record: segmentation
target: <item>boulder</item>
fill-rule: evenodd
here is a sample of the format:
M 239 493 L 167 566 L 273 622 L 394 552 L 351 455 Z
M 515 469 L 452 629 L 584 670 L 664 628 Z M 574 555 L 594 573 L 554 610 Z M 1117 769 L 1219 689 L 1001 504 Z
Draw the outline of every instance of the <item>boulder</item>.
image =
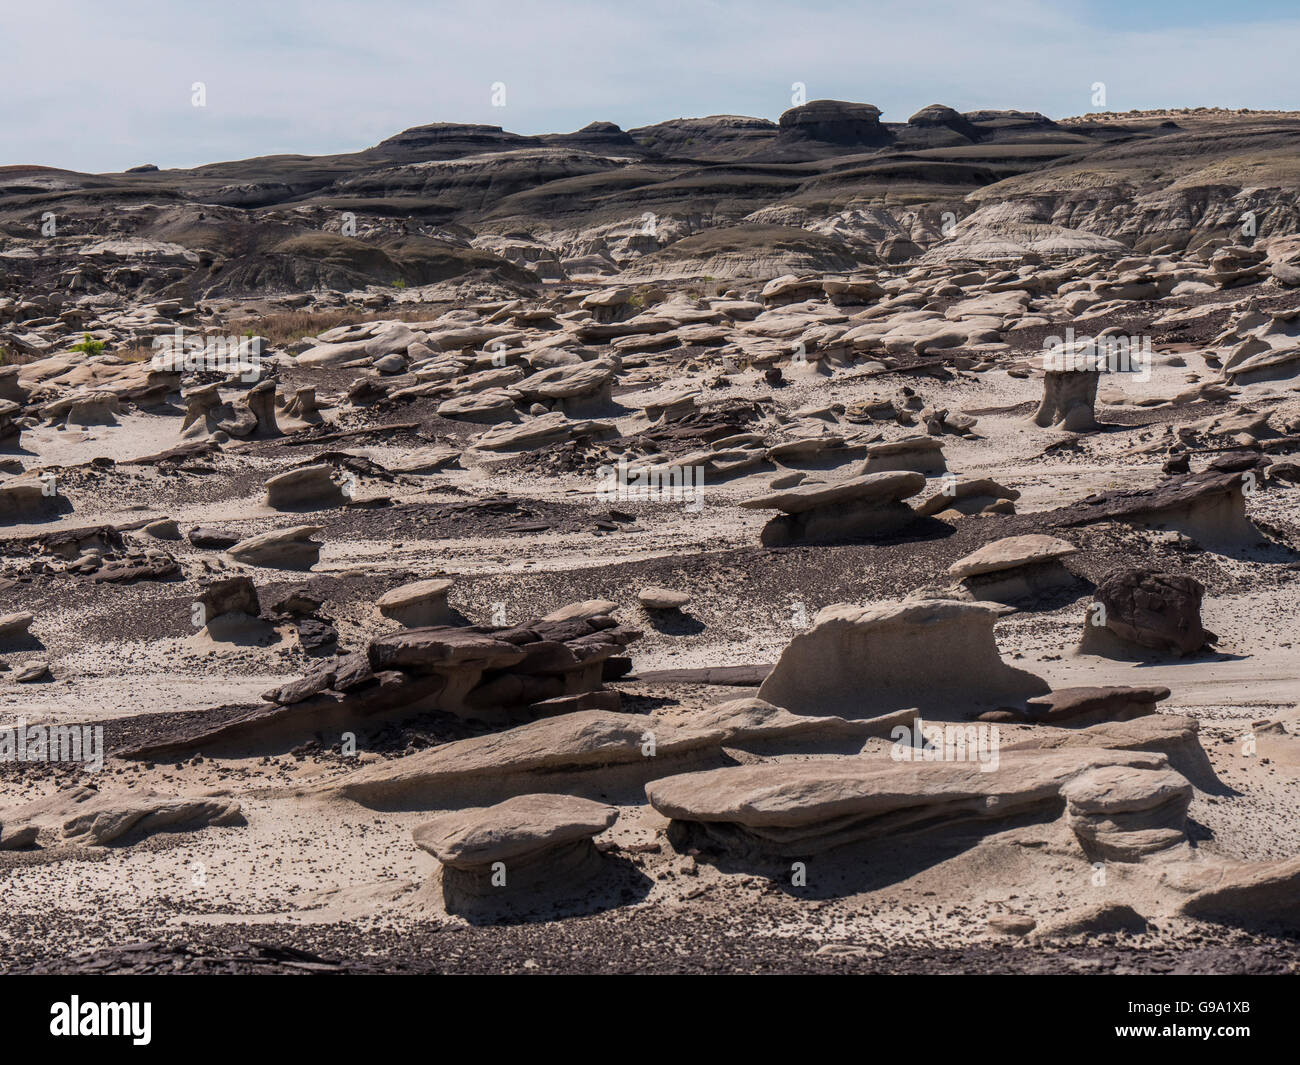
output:
M 648 586 L 641 589 L 638 594 L 638 599 L 643 607 L 653 610 L 679 610 L 689 604 L 691 599 L 690 594 L 656 586 Z
M 333 480 L 333 469 L 327 462 L 295 468 L 269 478 L 266 483 L 266 505 L 271 508 L 285 510 L 318 509 L 337 505 L 346 501 L 347 497 L 338 483 Z
M 1197 654 L 1218 638 L 1202 626 L 1200 612 L 1205 589 L 1200 582 L 1188 576 L 1137 569 L 1125 569 L 1109 575 L 1094 591 L 1092 604 L 1088 610 L 1079 647 L 1080 653 L 1108 655 L 1141 649 L 1185 656 Z
M 319 553 L 323 543 L 311 538 L 321 531 L 321 527 L 306 525 L 276 530 L 240 541 L 228 549 L 229 556 L 235 561 L 256 566 L 287 569 L 309 569 L 319 561 Z

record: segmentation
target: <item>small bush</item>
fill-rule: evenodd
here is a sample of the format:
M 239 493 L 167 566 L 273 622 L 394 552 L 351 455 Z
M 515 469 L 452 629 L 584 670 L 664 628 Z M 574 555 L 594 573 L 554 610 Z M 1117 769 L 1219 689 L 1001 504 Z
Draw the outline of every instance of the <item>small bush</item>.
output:
M 71 350 L 93 356 L 102 354 L 107 346 L 105 341 L 95 339 L 88 333 L 84 333 L 82 341 L 71 346 Z

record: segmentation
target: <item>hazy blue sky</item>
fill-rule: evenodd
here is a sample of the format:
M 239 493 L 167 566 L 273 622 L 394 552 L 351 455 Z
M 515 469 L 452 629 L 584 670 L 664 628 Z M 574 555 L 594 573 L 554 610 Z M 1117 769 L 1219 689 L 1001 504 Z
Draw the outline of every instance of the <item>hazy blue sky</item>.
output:
M 450 3 L 409 0 L 223 0 L 213 3 L 137 0 L 0 0 L 5 59 L 0 66 L 0 164 L 35 163 L 103 173 L 150 161 L 166 168 L 279 152 L 312 154 L 363 149 L 403 128 L 436 121 L 483 122 L 523 133 L 566 132 L 598 119 L 633 127 L 680 116 L 733 113 L 775 118 L 790 105 L 792 82 L 806 83 L 808 97 L 874 102 L 888 121 L 902 121 L 924 105 L 1039 110 L 1055 118 L 1092 111 L 1092 84 L 1105 82 L 1108 109 L 1198 106 L 1300 109 L 1300 1 L 1262 0 L 1234 4 L 1197 0 L 915 0 L 901 3 L 755 0 L 551 0 Z M 206 85 L 206 107 L 192 107 L 192 83 Z M 504 82 L 506 107 L 492 107 L 492 85 Z

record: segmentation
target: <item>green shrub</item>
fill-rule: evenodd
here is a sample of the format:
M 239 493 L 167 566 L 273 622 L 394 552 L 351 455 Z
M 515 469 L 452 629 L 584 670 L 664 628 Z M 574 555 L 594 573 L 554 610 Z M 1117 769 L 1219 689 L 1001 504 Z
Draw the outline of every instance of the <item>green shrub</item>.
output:
M 107 345 L 105 341 L 95 339 L 88 333 L 84 333 L 82 341 L 71 346 L 71 350 L 83 353 L 91 356 L 102 354 Z

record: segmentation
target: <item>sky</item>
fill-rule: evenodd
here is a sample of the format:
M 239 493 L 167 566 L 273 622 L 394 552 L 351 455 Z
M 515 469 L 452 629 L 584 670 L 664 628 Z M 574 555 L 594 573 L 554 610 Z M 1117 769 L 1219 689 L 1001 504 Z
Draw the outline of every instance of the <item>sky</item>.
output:
M 990 108 L 1035 110 L 1056 118 L 1096 111 L 1207 106 L 1300 110 L 1300 4 L 1295 0 L 990 0 L 858 0 L 480 0 L 454 3 L 411 0 L 222 0 L 218 3 L 147 0 L 0 0 L 0 164 L 39 164 L 86 172 L 112 172 L 148 162 L 166 168 L 271 154 L 321 154 L 361 150 L 405 128 L 440 121 L 486 123 L 524 134 L 570 132 L 598 119 L 629 128 L 674 118 L 728 113 L 775 119 L 791 105 L 799 82 L 808 100 L 827 98 L 873 103 L 888 121 L 901 121 L 932 102 L 967 110 Z M 1105 85 L 1105 105 L 1092 102 L 1097 82 Z

